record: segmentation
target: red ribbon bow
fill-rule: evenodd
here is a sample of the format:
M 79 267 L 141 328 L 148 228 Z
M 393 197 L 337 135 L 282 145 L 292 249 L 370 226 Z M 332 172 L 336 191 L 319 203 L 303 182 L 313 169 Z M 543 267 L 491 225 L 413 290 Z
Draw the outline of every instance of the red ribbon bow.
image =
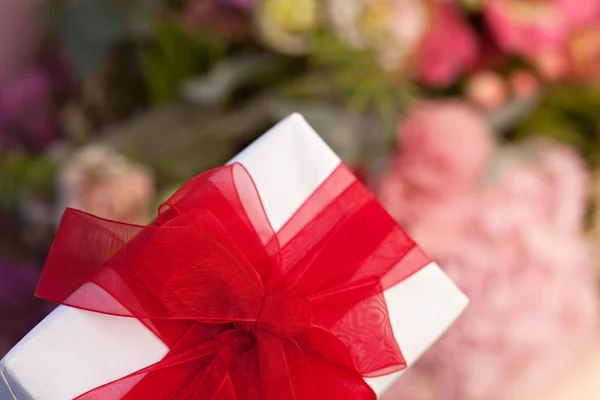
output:
M 276 234 L 271 227 L 252 178 L 240 163 L 206 172 L 186 184 L 160 207 L 157 221 L 146 227 L 105 220 L 73 209 L 66 210 L 38 287 L 37 295 L 54 302 L 106 314 L 138 318 L 171 349 L 158 363 L 81 395 L 78 399 L 183 399 L 256 400 L 373 399 L 376 395 L 363 379 L 402 370 L 406 365 L 392 331 L 382 292 L 420 269 L 430 261 L 343 164 L 339 166 Z

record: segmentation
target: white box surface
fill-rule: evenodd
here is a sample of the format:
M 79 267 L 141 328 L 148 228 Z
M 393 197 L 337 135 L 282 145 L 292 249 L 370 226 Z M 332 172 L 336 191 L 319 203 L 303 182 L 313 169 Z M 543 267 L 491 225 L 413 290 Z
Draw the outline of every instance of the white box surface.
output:
M 168 351 L 167 347 L 139 321 L 128 318 L 116 317 L 60 306 L 26 336 L 0 363 L 0 400 L 69 400 L 89 390 L 138 370 L 160 360 Z M 310 195 L 333 171 L 341 161 L 299 114 L 294 114 L 278 124 L 232 160 L 242 163 L 251 174 L 257 186 L 273 229 L 278 230 Z M 425 350 L 430 347 L 462 312 L 468 301 L 436 264 L 431 263 L 419 272 L 384 293 L 394 333 L 408 364 L 412 365 Z M 400 373 L 367 379 L 368 384 L 380 395 Z

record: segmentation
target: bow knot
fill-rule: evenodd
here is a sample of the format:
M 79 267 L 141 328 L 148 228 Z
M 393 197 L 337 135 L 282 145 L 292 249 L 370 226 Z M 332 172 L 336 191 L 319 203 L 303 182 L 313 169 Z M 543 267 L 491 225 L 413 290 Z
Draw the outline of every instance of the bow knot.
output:
M 257 320 L 257 327 L 261 328 L 281 337 L 293 337 L 308 332 L 312 322 L 312 316 L 309 302 L 304 297 L 294 296 L 290 296 L 283 294 L 274 294 L 268 293 L 264 296 L 262 308 Z

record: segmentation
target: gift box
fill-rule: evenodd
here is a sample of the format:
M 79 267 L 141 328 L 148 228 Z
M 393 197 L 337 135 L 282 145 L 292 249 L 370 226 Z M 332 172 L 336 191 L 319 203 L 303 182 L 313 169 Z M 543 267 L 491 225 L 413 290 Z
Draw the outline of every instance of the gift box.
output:
M 55 310 L 6 355 L 0 363 L 0 400 L 16 399 L 57 400 L 74 398 L 93 389 L 131 374 L 163 359 L 169 351 L 169 347 L 141 320 L 119 316 L 119 301 L 106 292 L 102 297 L 94 299 L 110 305 L 117 315 L 109 315 L 62 305 Z M 275 232 L 280 231 L 324 182 L 342 165 L 341 161 L 300 115 L 295 114 L 282 121 L 234 158 L 229 165 L 242 165 L 254 183 L 268 221 Z M 469 301 L 435 263 L 430 262 L 383 293 L 394 337 L 408 366 L 414 363 L 425 350 L 432 345 L 461 313 Z M 366 383 L 380 395 L 397 378 L 401 370 L 387 375 L 365 378 Z M 86 283 L 78 290 L 86 290 Z

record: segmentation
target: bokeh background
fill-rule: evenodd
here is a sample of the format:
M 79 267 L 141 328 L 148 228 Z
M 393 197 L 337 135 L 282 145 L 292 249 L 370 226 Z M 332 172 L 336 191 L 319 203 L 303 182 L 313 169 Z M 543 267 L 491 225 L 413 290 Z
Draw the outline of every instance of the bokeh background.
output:
M 192 176 L 225 162 L 280 119 L 300 111 L 405 228 L 473 300 L 467 311 L 439 342 L 388 392 L 386 399 L 413 400 L 591 400 L 600 398 L 600 340 L 597 309 L 600 229 L 600 0 L 0 0 L 0 358 L 54 307 L 32 296 L 62 211 L 69 205 L 108 218 L 135 223 L 148 223 L 159 202 Z

